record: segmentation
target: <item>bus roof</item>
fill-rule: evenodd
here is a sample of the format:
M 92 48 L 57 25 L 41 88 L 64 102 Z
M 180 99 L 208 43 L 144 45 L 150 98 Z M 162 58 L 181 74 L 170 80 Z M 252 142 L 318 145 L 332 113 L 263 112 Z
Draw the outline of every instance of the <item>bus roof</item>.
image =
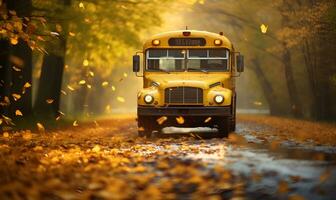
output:
M 224 36 L 219 34 L 206 31 L 190 30 L 179 30 L 175 31 L 165 32 L 158 34 L 154 35 L 144 42 L 144 49 L 151 48 L 181 48 L 181 46 L 170 46 L 167 41 L 171 38 L 203 38 L 207 41 L 205 45 L 201 47 L 211 48 L 209 47 L 220 48 L 227 48 L 231 50 L 233 49 L 232 44 L 228 38 Z M 222 40 L 222 45 L 218 46 L 215 46 L 213 42 L 216 38 Z M 152 41 L 157 39 L 161 42 L 159 46 L 156 46 L 152 45 Z M 183 35 L 183 32 L 190 32 L 190 35 L 186 36 Z M 200 48 L 200 46 L 189 46 L 187 47 L 196 48 Z

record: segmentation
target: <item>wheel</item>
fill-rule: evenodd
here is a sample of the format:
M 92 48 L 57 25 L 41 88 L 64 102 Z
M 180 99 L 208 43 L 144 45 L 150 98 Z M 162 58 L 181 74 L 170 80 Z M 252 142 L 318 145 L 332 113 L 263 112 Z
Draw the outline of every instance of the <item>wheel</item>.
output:
M 151 137 L 152 132 L 155 130 L 155 126 L 151 123 L 153 123 L 149 117 L 138 116 L 138 136 L 141 137 Z
M 231 131 L 235 131 L 236 129 L 236 94 L 233 99 L 232 113 L 231 120 Z
M 218 137 L 228 137 L 229 132 L 230 134 L 231 128 L 231 117 L 221 117 L 217 119 L 218 133 Z

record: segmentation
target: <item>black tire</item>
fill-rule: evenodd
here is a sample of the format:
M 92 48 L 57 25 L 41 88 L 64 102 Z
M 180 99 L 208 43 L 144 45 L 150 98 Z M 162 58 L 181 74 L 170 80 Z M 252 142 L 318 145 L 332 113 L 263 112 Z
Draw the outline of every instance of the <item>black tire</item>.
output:
M 232 125 L 231 122 L 231 117 L 221 117 L 217 119 L 218 133 L 218 137 L 224 138 L 222 137 L 228 137 L 229 133 L 230 133 L 232 128 L 231 125 Z
M 138 136 L 141 137 L 151 137 L 152 133 L 155 129 L 153 122 L 149 117 L 138 116 Z
M 230 129 L 232 132 L 236 130 L 236 94 L 233 99 L 232 113 L 231 120 L 231 129 Z

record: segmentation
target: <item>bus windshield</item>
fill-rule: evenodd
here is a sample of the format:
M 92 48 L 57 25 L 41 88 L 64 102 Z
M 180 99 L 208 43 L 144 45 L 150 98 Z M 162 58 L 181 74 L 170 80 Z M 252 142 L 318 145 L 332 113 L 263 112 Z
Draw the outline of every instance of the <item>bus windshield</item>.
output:
M 201 71 L 205 72 L 210 71 L 230 71 L 228 62 L 229 56 L 229 51 L 226 49 L 150 49 L 146 51 L 146 71 L 168 71 L 166 72 L 174 71 Z

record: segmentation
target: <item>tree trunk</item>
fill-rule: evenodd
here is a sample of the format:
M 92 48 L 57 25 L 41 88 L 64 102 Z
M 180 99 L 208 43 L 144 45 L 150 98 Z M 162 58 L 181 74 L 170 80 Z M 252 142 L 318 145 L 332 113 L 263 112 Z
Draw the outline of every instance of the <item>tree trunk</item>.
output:
M 62 80 L 64 65 L 64 57 L 53 54 L 48 54 L 50 55 L 45 55 L 43 60 L 41 73 L 37 97 L 35 104 L 35 111 L 38 116 L 45 117 L 56 117 L 58 114 L 60 102 L 60 93 L 62 84 Z
M 8 98 L 10 94 L 11 72 L 11 68 L 9 63 L 9 59 L 10 47 L 8 40 L 2 39 L 4 40 L 0 40 L 0 103 L 1 101 L 0 110 L 0 114 L 8 115 L 8 110 L 9 104 L 5 100 L 5 98 Z
M 10 45 L 7 40 L 1 40 L 1 57 L 0 61 L 2 66 L 1 72 L 2 88 L 0 94 L 1 98 L 8 97 L 10 100 L 10 105 L 6 107 L 1 107 L 1 113 L 4 113 L 15 120 L 21 119 L 21 120 L 30 118 L 32 111 L 32 94 L 30 88 L 26 88 L 23 92 L 23 87 L 27 81 L 30 85 L 32 82 L 32 51 L 28 45 L 27 42 L 20 38 L 17 45 Z M 23 22 L 26 26 L 29 22 L 29 18 L 31 14 L 32 8 L 32 0 L 18 0 L 16 1 L 3 1 L 7 9 L 16 11 L 18 17 L 23 18 Z M 19 110 L 23 113 L 23 117 L 15 117 L 15 110 Z M 16 100 L 15 101 L 11 94 L 16 94 L 21 95 L 21 98 Z M 25 31 L 25 26 L 23 26 L 23 31 Z M 16 70 L 13 70 L 13 65 Z
M 280 109 L 276 102 L 276 99 L 273 88 L 271 83 L 267 78 L 262 69 L 258 58 L 255 58 L 251 60 L 253 64 L 253 66 L 251 66 L 251 69 L 256 73 L 257 77 L 258 80 L 263 90 L 263 92 L 265 96 L 269 106 L 271 116 L 272 115 L 284 115 L 284 111 Z
M 44 56 L 38 90 L 35 104 L 34 108 L 37 115 L 42 118 L 47 117 L 54 117 L 59 115 L 60 100 L 63 74 L 65 62 L 66 42 L 68 30 L 68 23 L 66 20 L 61 23 L 63 29 L 59 36 L 58 41 L 53 41 L 47 45 L 47 50 L 48 54 Z M 71 0 L 64 0 L 63 3 L 64 7 L 67 7 L 71 5 Z M 46 100 L 52 100 L 52 103 L 48 102 Z
M 303 117 L 302 110 L 299 99 L 298 94 L 297 88 L 295 82 L 293 73 L 292 69 L 293 69 L 292 63 L 291 56 L 289 49 L 288 49 L 286 44 L 283 44 L 283 51 L 282 55 L 285 73 L 286 80 L 287 86 L 288 91 L 289 95 L 291 109 L 291 113 L 292 113 L 294 117 L 301 118 Z

